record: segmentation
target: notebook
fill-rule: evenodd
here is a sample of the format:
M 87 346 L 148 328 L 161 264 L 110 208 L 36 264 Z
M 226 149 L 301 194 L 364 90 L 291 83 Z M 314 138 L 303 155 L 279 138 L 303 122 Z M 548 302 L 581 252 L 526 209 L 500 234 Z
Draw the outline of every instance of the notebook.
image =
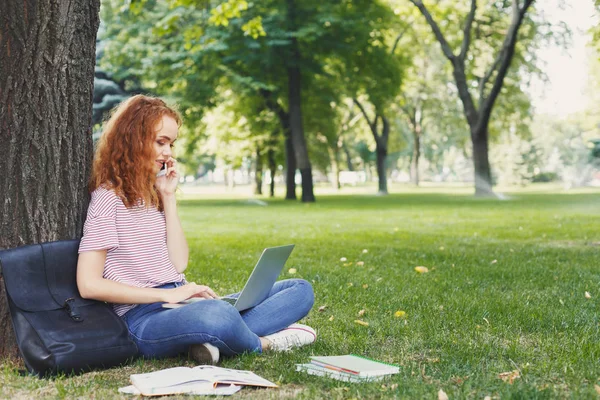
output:
M 342 374 L 342 376 L 349 375 L 358 378 L 371 378 L 399 373 L 399 366 L 389 364 L 364 357 L 351 354 L 350 355 L 332 356 L 311 356 L 311 364 L 299 364 L 302 365 L 310 365 L 310 368 L 306 367 L 301 368 L 307 372 L 318 372 L 318 368 L 334 371 Z
M 191 368 L 187 367 L 175 367 L 148 373 L 130 375 L 130 380 L 134 387 L 144 396 L 158 396 L 176 394 L 230 394 L 237 391 L 229 385 L 274 388 L 278 387 L 276 384 L 261 377 L 250 371 L 229 369 L 206 365 L 202 365 Z M 219 389 L 227 393 L 219 393 L 210 389 Z M 132 388 L 127 388 L 133 392 Z

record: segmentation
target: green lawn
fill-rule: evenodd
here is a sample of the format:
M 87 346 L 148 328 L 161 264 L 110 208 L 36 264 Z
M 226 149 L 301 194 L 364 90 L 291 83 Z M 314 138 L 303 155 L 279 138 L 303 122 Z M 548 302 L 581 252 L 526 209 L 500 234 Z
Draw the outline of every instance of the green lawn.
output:
M 281 278 L 300 277 L 314 283 L 316 305 L 304 322 L 317 329 L 319 336 L 315 345 L 284 354 L 246 355 L 222 361 L 221 366 L 251 370 L 282 385 L 279 390 L 243 390 L 234 396 L 248 398 L 436 398 L 440 388 L 451 398 L 536 398 L 595 397 L 600 377 L 599 263 L 600 257 L 600 192 L 589 190 L 574 194 L 523 192 L 510 193 L 508 200 L 476 199 L 469 195 L 433 192 L 425 194 L 404 193 L 381 197 L 366 195 L 320 196 L 316 205 L 267 199 L 268 206 L 255 205 L 242 198 L 181 200 L 180 213 L 191 249 L 191 262 L 187 275 L 188 279 L 207 284 L 221 294 L 238 290 L 264 247 L 292 243 L 297 244 Z M 97 398 L 118 397 L 116 388 L 128 384 L 128 374 L 191 363 L 183 358 L 151 362 L 138 361 L 125 367 L 91 373 L 76 377 L 45 380 L 18 376 L 16 365 L 4 363 L 0 371 L 0 398 L 87 398 L 92 391 Z M 354 353 L 401 365 L 400 373 L 380 383 L 350 384 L 295 372 L 294 364 L 308 361 L 309 355 L 330 355 Z M 498 377 L 505 372 L 519 373 L 511 384 Z M 429 273 L 418 274 L 414 266 L 427 266 Z M 406 317 L 395 317 L 396 311 L 405 311 Z

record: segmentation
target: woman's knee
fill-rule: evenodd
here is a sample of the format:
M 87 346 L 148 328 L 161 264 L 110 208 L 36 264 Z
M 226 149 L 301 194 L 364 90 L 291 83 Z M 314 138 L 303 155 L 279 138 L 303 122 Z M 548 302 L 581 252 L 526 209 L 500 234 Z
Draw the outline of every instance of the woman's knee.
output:
M 244 323 L 237 309 L 228 303 L 220 300 L 208 300 L 206 305 L 199 310 L 204 316 L 203 320 L 211 334 L 220 337 L 225 336 L 239 328 L 240 324 Z
M 306 280 L 302 279 L 295 279 L 295 287 L 297 291 L 297 297 L 298 295 L 297 301 L 298 305 L 301 305 L 306 308 L 306 314 L 313 307 L 314 303 L 314 291 L 311 283 Z

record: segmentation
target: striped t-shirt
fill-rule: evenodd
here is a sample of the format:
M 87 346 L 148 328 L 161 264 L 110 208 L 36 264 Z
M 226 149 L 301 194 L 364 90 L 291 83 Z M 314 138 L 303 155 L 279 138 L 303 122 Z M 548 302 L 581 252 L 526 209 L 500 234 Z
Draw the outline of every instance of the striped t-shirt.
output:
M 177 272 L 168 255 L 166 240 L 166 225 L 164 213 L 153 207 L 146 208 L 142 205 L 130 208 L 126 207 L 121 199 L 111 190 L 99 186 L 92 194 L 87 217 L 84 226 L 84 230 L 79 249 L 79 253 L 97 250 L 108 250 L 103 274 L 104 278 L 137 287 L 153 287 L 172 282 L 182 282 L 185 278 L 183 274 Z M 135 306 L 135 304 L 113 304 L 116 313 L 121 316 Z

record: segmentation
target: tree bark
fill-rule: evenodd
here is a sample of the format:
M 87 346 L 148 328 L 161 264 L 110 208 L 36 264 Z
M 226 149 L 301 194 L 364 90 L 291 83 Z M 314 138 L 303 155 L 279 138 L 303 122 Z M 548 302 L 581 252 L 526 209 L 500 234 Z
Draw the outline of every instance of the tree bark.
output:
M 476 132 L 478 131 L 472 133 L 473 155 L 474 167 L 475 195 L 483 197 L 492 196 L 493 194 L 491 171 L 488 155 L 488 132 Z
M 254 191 L 256 195 L 262 195 L 263 171 L 263 165 L 260 146 L 257 143 L 256 153 L 255 176 L 255 191 Z
M 414 184 L 418 186 L 420 182 L 419 171 L 419 162 L 421 153 L 420 148 L 422 133 L 422 121 L 423 117 L 422 106 L 421 104 L 417 104 L 415 108 L 413 113 L 409 116 L 410 122 L 412 126 L 413 136 L 413 151 L 411 161 L 411 179 Z
M 333 188 L 341 189 L 340 178 L 340 166 L 339 168 L 340 160 L 340 150 L 336 143 L 335 147 L 328 147 L 328 151 L 331 163 L 332 174 L 333 178 L 332 184 Z
M 387 184 L 387 170 L 386 166 L 387 152 L 387 147 L 390 130 L 389 120 L 382 114 L 376 113 L 376 114 L 372 122 L 368 117 L 366 110 L 358 100 L 355 97 L 353 100 L 362 113 L 370 128 L 376 144 L 376 166 L 378 177 L 378 195 L 388 195 Z M 380 135 L 378 132 L 378 121 L 380 118 L 382 122 L 382 131 Z
M 301 198 L 302 202 L 315 202 L 315 197 L 313 191 L 312 169 L 310 161 L 303 127 L 301 103 L 302 103 L 301 92 L 300 52 L 296 37 L 292 37 L 291 41 L 290 56 L 290 60 L 287 68 L 288 80 L 288 95 L 290 126 L 290 130 L 294 153 L 296 157 L 297 168 L 300 169 L 302 180 L 302 193 Z M 295 30 L 295 0 L 288 0 L 288 21 L 292 30 Z
M 81 237 L 89 196 L 87 188 L 93 154 L 91 126 L 96 35 L 99 23 L 100 0 L 3 0 L 0 4 L 0 141 L 3 147 L 3 155 L 0 159 L 0 248 L 10 248 L 27 244 Z M 4 293 L 4 284 L 0 280 L 0 358 L 15 356 L 17 351 Z
M 295 178 L 296 162 L 293 144 L 291 139 L 290 120 L 290 116 L 273 97 L 273 92 L 261 88 L 260 93 L 265 100 L 267 107 L 275 113 L 280 121 L 285 138 L 285 144 L 286 170 L 285 174 L 286 192 L 285 200 L 296 200 L 296 189 Z
M 387 167 L 386 163 L 387 159 L 387 144 L 389 136 L 389 124 L 387 118 L 381 115 L 383 125 L 382 130 L 382 134 L 378 137 L 376 137 L 376 144 L 377 142 L 376 151 L 377 160 L 378 186 L 379 187 L 378 194 L 381 195 L 388 195 L 387 180 Z
M 419 171 L 420 147 L 420 136 L 415 131 L 413 134 L 414 141 L 413 144 L 413 149 L 411 161 L 411 181 L 418 187 L 420 182 Z
M 350 152 L 347 145 L 346 144 L 344 140 L 342 143 L 342 148 L 344 152 L 346 159 L 347 167 L 349 171 L 354 171 L 354 167 L 352 161 Z
M 294 153 L 294 149 L 290 133 L 285 137 L 286 171 L 286 200 L 297 200 L 296 193 L 295 172 L 296 174 L 296 157 Z
M 275 187 L 275 183 L 276 165 L 274 151 L 271 147 L 268 151 L 267 155 L 268 159 L 268 163 L 270 174 L 269 196 L 273 197 L 275 196 L 274 191 Z

